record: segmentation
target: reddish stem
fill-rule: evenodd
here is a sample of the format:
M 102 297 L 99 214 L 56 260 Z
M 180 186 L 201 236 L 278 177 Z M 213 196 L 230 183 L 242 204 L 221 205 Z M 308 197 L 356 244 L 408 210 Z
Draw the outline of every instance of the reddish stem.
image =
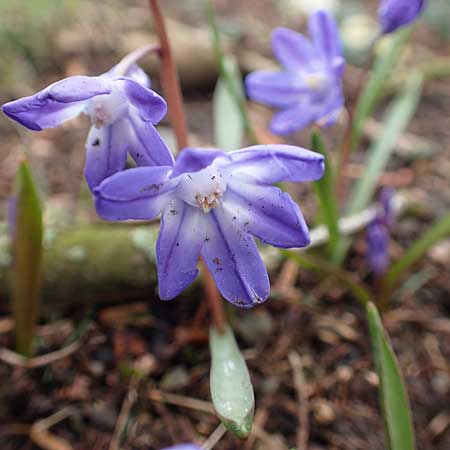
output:
M 157 0 L 149 0 L 149 4 L 154 20 L 155 29 L 160 41 L 161 75 L 161 83 L 168 106 L 169 119 L 175 134 L 179 151 L 181 151 L 188 146 L 188 132 L 185 115 L 181 90 L 177 70 L 173 58 L 163 16 L 159 7 Z M 215 282 L 204 261 L 200 258 L 200 263 L 203 276 L 204 289 L 209 303 L 214 326 L 221 332 L 224 330 L 225 316 L 221 297 L 217 289 Z
M 164 94 L 168 104 L 168 111 L 169 119 L 171 123 L 176 137 L 179 152 L 188 145 L 188 132 L 182 98 L 181 90 L 177 71 L 173 57 L 165 24 L 164 19 L 158 4 L 157 0 L 149 0 L 149 5 L 153 16 L 155 29 L 160 40 L 161 74 L 161 82 Z

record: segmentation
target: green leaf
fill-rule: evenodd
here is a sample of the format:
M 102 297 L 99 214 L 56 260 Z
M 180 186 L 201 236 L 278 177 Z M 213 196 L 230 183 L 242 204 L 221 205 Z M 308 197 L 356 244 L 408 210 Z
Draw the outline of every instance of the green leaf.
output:
M 368 303 L 366 310 L 376 369 L 379 377 L 379 399 L 384 421 L 386 439 L 389 450 L 414 450 L 415 446 L 414 434 L 409 403 L 407 393 L 400 369 L 388 338 L 384 330 L 378 311 L 373 303 Z
M 211 32 L 212 44 L 218 67 L 221 79 L 222 79 L 235 102 L 240 115 L 243 126 L 248 138 L 252 144 L 256 144 L 258 141 L 254 130 L 247 112 L 245 95 L 242 94 L 242 84 L 240 88 L 236 83 L 235 76 L 230 69 L 229 63 L 227 63 L 228 59 L 223 51 L 219 29 L 216 22 L 214 10 L 211 0 L 204 0 L 205 13 L 207 17 L 208 24 Z
M 229 151 L 240 148 L 245 128 L 240 111 L 239 106 L 223 77 L 220 77 L 216 85 L 213 100 L 214 121 L 215 141 L 216 146 L 222 150 Z M 233 60 L 229 58 L 225 58 L 226 69 L 230 76 L 230 80 L 234 86 L 234 90 L 240 97 L 241 101 L 245 101 L 245 95 L 241 75 L 237 63 Z
M 30 356 L 32 351 L 32 343 L 38 312 L 40 280 L 41 270 L 43 229 L 41 204 L 35 184 L 27 162 L 23 161 L 18 170 L 15 180 L 14 192 L 11 201 L 12 206 L 10 216 L 13 238 L 12 248 L 13 260 L 11 275 L 11 287 L 13 308 L 16 325 L 16 350 L 26 356 Z
M 444 217 L 435 223 L 423 236 L 418 239 L 410 246 L 408 250 L 391 268 L 387 273 L 385 277 L 386 283 L 388 287 L 392 288 L 408 268 L 416 262 L 435 244 L 439 241 L 450 235 L 450 213 L 447 213 Z
M 404 91 L 398 94 L 391 104 L 383 121 L 384 127 L 379 139 L 368 149 L 368 157 L 365 164 L 366 170 L 361 178 L 355 184 L 352 189 L 351 196 L 346 212 L 350 215 L 358 213 L 368 206 L 376 189 L 380 176 L 385 169 L 391 156 L 397 140 L 406 128 L 414 114 L 419 103 L 423 81 L 423 75 L 417 72 L 413 72 L 408 79 Z M 343 261 L 350 245 L 349 240 L 342 240 L 339 248 L 337 252 L 337 259 L 339 262 Z
M 351 137 L 351 149 L 355 150 L 358 146 L 366 119 L 370 116 L 376 106 L 382 95 L 384 86 L 399 59 L 404 48 L 411 33 L 411 29 L 407 28 L 396 33 L 387 51 L 382 53 L 375 62 L 373 71 L 371 76 L 359 98 L 353 119 L 353 125 Z
M 314 183 L 314 188 L 318 198 L 321 216 L 324 221 L 329 233 L 328 250 L 329 255 L 333 261 L 336 259 L 336 251 L 338 247 L 340 239 L 338 205 L 336 195 L 334 172 L 329 154 L 318 132 L 312 133 L 312 150 L 322 154 L 325 158 L 325 169 L 324 176 L 319 180 Z
M 384 128 L 379 138 L 370 148 L 368 152 L 368 158 L 365 165 L 367 169 L 364 174 L 354 186 L 348 210 L 349 214 L 353 214 L 362 210 L 367 207 L 376 189 L 379 178 L 381 174 L 385 169 L 390 158 L 396 142 L 398 138 L 404 131 L 414 115 L 420 99 L 423 79 L 422 75 L 415 71 L 408 79 L 404 91 L 397 96 L 387 112 L 383 121 Z
M 364 306 L 373 300 L 371 293 L 350 273 L 342 269 L 338 266 L 321 258 L 313 257 L 304 253 L 300 254 L 291 250 L 281 250 L 286 257 L 294 261 L 301 267 L 307 270 L 310 270 L 322 275 L 329 277 L 334 277 L 338 282 L 349 290 L 355 298 L 357 300 Z
M 224 426 L 240 439 L 246 439 L 250 433 L 254 414 L 254 393 L 246 363 L 238 347 L 233 333 L 230 327 L 226 326 L 222 333 L 212 327 L 210 331 L 211 368 L 210 377 L 210 385 L 212 401 L 217 414 Z

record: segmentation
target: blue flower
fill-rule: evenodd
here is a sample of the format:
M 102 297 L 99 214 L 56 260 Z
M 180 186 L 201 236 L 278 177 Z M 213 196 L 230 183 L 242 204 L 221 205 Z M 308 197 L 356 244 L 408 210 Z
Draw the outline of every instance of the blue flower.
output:
M 380 194 L 378 199 L 379 205 L 379 209 L 373 220 L 369 223 L 366 234 L 367 250 L 367 257 L 370 267 L 376 276 L 382 276 L 386 271 L 390 262 L 389 250 L 390 236 L 390 230 L 394 224 L 395 216 L 393 206 L 394 191 L 391 189 L 383 189 Z
M 162 213 L 160 232 L 156 247 L 160 298 L 166 300 L 173 299 L 192 283 L 198 274 L 197 263 L 201 254 L 221 293 L 229 301 L 241 307 L 251 307 L 266 300 L 270 290 L 268 276 L 252 235 L 264 242 L 282 248 L 307 246 L 310 242 L 308 229 L 299 208 L 289 195 L 272 184 L 283 181 L 296 182 L 317 180 L 323 175 L 324 163 L 322 155 L 296 147 L 281 145 L 268 145 L 251 147 L 228 153 L 219 150 L 185 149 L 176 160 L 174 167 L 141 167 L 123 171 L 103 181 L 94 191 L 97 212 L 102 218 L 114 221 L 132 219 L 150 220 Z
M 173 156 L 154 127 L 167 113 L 167 105 L 163 98 L 149 88 L 149 80 L 143 71 L 136 65 L 131 65 L 124 75 L 118 71 L 118 65 L 102 75 L 93 77 L 85 76 L 73 76 L 54 83 L 34 95 L 4 104 L 1 108 L 8 116 L 30 129 L 38 131 L 56 126 L 83 113 L 90 117 L 92 124 L 86 143 L 86 156 L 85 173 L 88 185 L 92 189 L 108 176 L 124 169 L 129 152 L 138 165 L 173 165 Z
M 247 76 L 246 81 L 247 92 L 250 98 L 281 110 L 275 114 L 270 126 L 272 132 L 281 135 L 285 135 L 301 130 L 310 125 L 316 123 L 322 126 L 327 126 L 334 123 L 343 106 L 344 102 L 342 91 L 342 78 L 345 66 L 341 41 L 336 23 L 330 14 L 324 11 L 318 11 L 311 16 L 309 22 L 309 29 L 312 41 L 308 40 L 301 34 L 285 28 L 276 28 L 272 34 L 272 46 L 274 54 L 285 70 L 279 71 L 257 71 Z
M 418 17 L 423 10 L 425 4 L 425 0 L 380 0 L 378 12 L 382 33 L 387 34 L 395 31 L 400 27 L 410 24 Z

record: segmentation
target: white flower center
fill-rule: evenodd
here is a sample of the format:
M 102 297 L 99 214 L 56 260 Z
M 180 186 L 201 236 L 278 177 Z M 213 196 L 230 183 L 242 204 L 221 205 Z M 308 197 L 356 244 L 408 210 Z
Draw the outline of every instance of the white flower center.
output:
M 184 174 L 178 187 L 178 194 L 184 201 L 192 206 L 200 207 L 206 214 L 218 206 L 221 198 L 226 190 L 226 182 L 223 173 L 213 164 L 197 172 Z
M 97 95 L 88 102 L 85 113 L 89 116 L 93 125 L 98 128 L 103 126 L 112 124 L 127 111 L 128 106 L 126 97 L 120 90 L 114 90 L 109 94 Z

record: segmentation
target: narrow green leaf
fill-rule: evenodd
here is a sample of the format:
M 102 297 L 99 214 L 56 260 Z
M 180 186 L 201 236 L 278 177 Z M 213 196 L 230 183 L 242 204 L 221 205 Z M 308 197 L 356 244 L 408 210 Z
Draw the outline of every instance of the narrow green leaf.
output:
M 245 127 L 239 108 L 238 104 L 235 100 L 232 93 L 223 77 L 220 77 L 216 85 L 213 100 L 214 121 L 215 141 L 216 146 L 221 149 L 227 151 L 238 149 L 241 145 Z M 245 101 L 245 95 L 241 75 L 237 63 L 233 60 L 229 58 L 225 58 L 226 69 L 230 76 L 230 81 L 233 83 L 235 92 L 240 96 L 240 102 Z
M 418 239 L 410 246 L 408 250 L 391 268 L 387 273 L 385 277 L 386 283 L 388 287 L 392 288 L 409 267 L 419 260 L 431 247 L 439 241 L 450 235 L 450 213 L 447 213 L 444 217 L 435 223 L 423 236 Z
M 385 332 L 377 309 L 373 303 L 368 303 L 366 310 L 376 369 L 379 377 L 379 394 L 380 404 L 383 416 L 387 443 L 390 450 L 414 450 L 415 446 L 414 434 L 408 397 L 401 372 L 394 353 L 388 338 Z
M 314 183 L 314 188 L 319 202 L 320 212 L 329 232 L 328 251 L 330 258 L 334 261 L 336 258 L 336 253 L 340 239 L 338 206 L 335 187 L 335 177 L 334 172 L 329 154 L 318 132 L 312 133 L 312 150 L 322 154 L 325 158 L 325 169 L 324 176 L 319 180 Z
M 351 149 L 355 150 L 358 146 L 366 119 L 370 116 L 376 106 L 382 95 L 384 86 L 399 59 L 404 48 L 411 33 L 411 29 L 408 28 L 400 31 L 394 36 L 389 48 L 387 51 L 382 53 L 380 57 L 376 60 L 372 74 L 358 100 L 353 120 L 353 125 L 351 139 Z
M 254 414 L 254 394 L 249 373 L 245 360 L 240 352 L 231 328 L 227 326 L 222 334 L 214 328 L 210 328 L 210 345 L 212 364 L 211 362 L 210 383 L 211 395 L 214 407 L 218 416 L 228 430 L 241 439 L 246 439 L 250 433 Z
M 366 164 L 367 169 L 364 174 L 355 185 L 353 189 L 348 211 L 351 214 L 358 212 L 367 207 L 376 189 L 379 178 L 381 174 L 385 169 L 393 150 L 398 137 L 402 134 L 412 118 L 416 110 L 421 94 L 422 83 L 423 79 L 421 74 L 415 72 L 408 79 L 404 91 L 399 94 L 394 101 L 387 112 L 383 121 L 384 128 L 378 140 L 370 147 Z
M 13 309 L 16 326 L 16 350 L 27 357 L 31 355 L 34 332 L 38 311 L 42 250 L 42 244 L 43 230 L 41 205 L 35 184 L 27 162 L 23 161 L 18 170 L 15 181 L 14 191 L 10 206 L 10 225 L 12 229 L 13 241 L 12 247 L 13 261 L 11 276 L 11 288 Z
M 379 138 L 368 150 L 368 157 L 365 164 L 366 170 L 361 178 L 353 186 L 349 203 L 347 209 L 349 215 L 358 213 L 368 206 L 377 187 L 378 181 L 380 176 L 385 169 L 390 158 L 396 142 L 399 136 L 403 133 L 414 114 L 419 103 L 423 81 L 423 77 L 418 71 L 411 74 L 406 83 L 405 89 L 393 100 L 383 120 L 384 128 Z M 341 241 L 337 254 L 337 261 L 343 261 L 350 245 L 350 241 L 347 239 Z
M 352 274 L 342 269 L 338 266 L 323 259 L 310 256 L 311 255 L 300 254 L 291 250 L 282 250 L 282 253 L 288 258 L 296 262 L 301 267 L 307 270 L 310 270 L 322 275 L 335 278 L 341 285 L 345 286 L 360 303 L 365 306 L 369 302 L 373 301 L 372 295 L 361 283 L 356 280 Z
M 235 78 L 227 63 L 227 59 L 223 50 L 221 40 L 220 33 L 216 22 L 214 10 L 211 0 L 204 0 L 204 5 L 209 27 L 211 32 L 212 42 L 213 48 L 217 62 L 218 67 L 221 78 L 226 85 L 238 108 L 245 131 L 249 140 L 255 145 L 258 141 L 256 135 L 247 112 L 246 106 L 245 95 L 243 96 L 235 82 Z

